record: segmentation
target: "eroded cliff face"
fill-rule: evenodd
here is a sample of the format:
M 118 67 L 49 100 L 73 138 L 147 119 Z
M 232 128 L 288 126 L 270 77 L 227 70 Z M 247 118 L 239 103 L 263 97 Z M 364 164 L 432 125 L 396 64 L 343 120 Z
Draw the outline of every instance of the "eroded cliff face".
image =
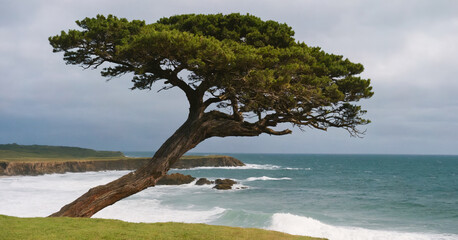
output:
M 0 175 L 12 176 L 15 175 L 38 175 L 54 173 L 77 172 L 95 171 L 112 170 L 132 170 L 137 168 L 146 163 L 150 159 L 121 159 L 119 160 L 112 160 L 106 161 L 102 160 L 92 161 L 70 161 L 52 162 L 48 161 L 44 162 L 4 162 L 0 163 Z
M 245 164 L 239 160 L 235 158 L 228 156 L 215 156 L 211 157 L 205 156 L 207 157 L 201 157 L 183 158 L 176 162 L 172 167 L 173 168 L 179 169 L 183 169 L 199 167 L 226 167 L 245 166 Z
M 116 170 L 134 170 L 147 163 L 151 159 L 147 158 L 142 159 L 136 158 L 134 159 L 104 160 L 70 161 L 50 162 L 4 162 L 0 161 L 0 176 L 29 175 L 38 175 L 54 173 L 77 172 Z M 174 164 L 171 168 L 180 168 L 178 169 L 206 166 L 212 167 L 231 166 L 245 166 L 242 162 L 237 159 L 227 156 L 217 156 L 213 157 L 204 157 L 200 158 L 196 157 L 190 158 L 185 158 L 181 159 Z

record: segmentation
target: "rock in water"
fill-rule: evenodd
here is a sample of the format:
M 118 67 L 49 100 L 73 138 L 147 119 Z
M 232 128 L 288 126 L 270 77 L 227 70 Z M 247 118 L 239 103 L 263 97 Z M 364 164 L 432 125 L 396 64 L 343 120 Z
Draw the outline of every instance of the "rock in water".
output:
M 208 185 L 213 183 L 215 183 L 211 181 L 206 178 L 200 178 L 196 183 L 196 185 Z
M 216 184 L 214 188 L 213 186 L 214 189 L 221 190 L 228 190 L 232 189 L 232 185 L 224 184 L 217 184 L 217 186 Z
M 232 189 L 232 186 L 238 182 L 236 182 L 230 179 L 218 179 L 214 181 L 216 184 L 214 188 L 220 190 L 227 190 Z
M 190 175 L 185 175 L 178 173 L 173 173 L 175 174 L 166 175 L 159 180 L 156 185 L 175 185 L 188 184 L 195 180 L 195 178 Z
M 225 184 L 232 185 L 237 183 L 236 181 L 229 179 L 216 179 L 215 182 L 217 184 Z

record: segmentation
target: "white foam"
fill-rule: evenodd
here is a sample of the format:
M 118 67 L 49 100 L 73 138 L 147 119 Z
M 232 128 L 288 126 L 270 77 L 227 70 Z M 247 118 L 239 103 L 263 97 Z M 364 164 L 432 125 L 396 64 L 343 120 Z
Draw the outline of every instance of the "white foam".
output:
M 232 189 L 237 191 L 238 190 L 243 190 L 250 189 L 250 187 L 248 186 L 246 186 L 242 184 L 234 184 L 232 187 Z
M 272 222 L 268 229 L 296 235 L 303 235 L 307 236 L 327 238 L 330 240 L 384 240 L 388 239 L 393 240 L 458 240 L 458 235 L 450 234 L 411 233 L 391 231 L 373 230 L 361 228 L 351 227 L 334 226 L 323 223 L 315 219 L 307 217 L 299 216 L 287 213 L 277 213 L 272 216 Z
M 283 169 L 288 170 L 304 170 L 309 171 L 313 169 L 309 168 L 297 168 L 287 167 Z
M 269 181 L 274 180 L 272 181 L 285 180 L 292 180 L 292 179 L 288 177 L 276 178 L 275 178 L 264 176 L 260 177 L 250 177 L 245 180 L 246 181 L 259 181 L 257 180 L 264 181 Z
M 247 164 L 244 166 L 238 166 L 218 167 L 198 167 L 187 169 L 176 169 L 181 171 L 186 170 L 208 170 L 216 169 L 237 170 L 300 170 L 309 171 L 313 169 L 309 168 L 303 168 L 285 167 L 269 164 Z
M 266 170 L 276 170 L 281 169 L 281 166 L 274 165 L 268 164 L 246 164 L 245 166 L 223 167 L 198 167 L 187 169 L 179 169 L 180 171 L 187 170 L 203 170 L 208 169 L 206 170 L 215 169 L 219 169 L 238 170 L 249 170 L 253 169 Z
M 86 192 L 92 187 L 110 182 L 129 172 L 130 171 L 109 171 L 105 172 L 93 172 L 77 173 L 55 174 L 36 176 L 5 177 L 0 179 L 0 214 L 22 217 L 45 217 L 57 211 L 66 204 L 72 201 Z M 158 186 L 147 189 L 106 208 L 94 215 L 97 218 L 108 218 L 117 219 L 134 222 L 168 222 L 170 221 L 192 223 L 207 223 L 220 216 L 225 210 L 224 208 L 214 207 L 202 208 L 194 207 L 189 205 L 184 207 L 177 208 L 172 205 L 162 204 L 161 200 L 165 195 L 167 199 L 176 197 L 182 199 L 183 195 L 194 194 L 201 192 L 211 192 L 211 185 L 196 186 L 195 181 L 189 184 L 173 186 Z
M 131 200 L 122 200 L 100 211 L 93 216 L 93 218 L 120 219 L 119 220 L 134 222 L 173 222 L 196 223 L 207 223 L 217 218 L 226 211 L 226 209 L 217 207 L 207 210 L 193 209 L 192 205 L 187 208 L 179 209 L 174 208 L 161 204 L 160 200 L 150 199 L 133 199 Z
M 92 187 L 110 182 L 129 172 L 130 171 L 112 171 L 110 172 L 91 172 L 79 173 L 51 174 L 39 176 L 17 176 L 2 178 L 0 182 L 0 214 L 22 217 L 45 217 L 57 211 L 66 204 L 74 200 L 86 192 Z

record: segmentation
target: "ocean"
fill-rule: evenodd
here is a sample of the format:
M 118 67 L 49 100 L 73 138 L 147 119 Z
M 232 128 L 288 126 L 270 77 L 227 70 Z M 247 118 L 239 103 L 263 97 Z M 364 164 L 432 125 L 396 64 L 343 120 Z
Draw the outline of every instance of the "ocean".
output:
M 215 190 L 210 186 L 197 186 L 192 183 L 179 186 L 157 186 L 141 192 L 104 209 L 96 214 L 94 218 L 111 218 L 134 222 L 167 222 L 171 221 L 269 229 L 293 234 L 327 238 L 332 240 L 371 239 L 458 240 L 458 156 L 394 155 L 336 155 L 314 154 L 224 154 L 236 157 L 248 165 L 241 167 L 204 167 L 185 170 L 170 170 L 199 178 L 204 177 L 209 179 L 228 178 L 236 180 L 238 189 L 225 191 Z M 0 214 L 24 217 L 47 216 L 84 193 L 91 187 L 105 183 L 120 177 L 129 171 L 95 172 L 56 174 L 38 176 L 0 177 Z M 129 156 L 152 156 L 152 152 L 125 152 Z

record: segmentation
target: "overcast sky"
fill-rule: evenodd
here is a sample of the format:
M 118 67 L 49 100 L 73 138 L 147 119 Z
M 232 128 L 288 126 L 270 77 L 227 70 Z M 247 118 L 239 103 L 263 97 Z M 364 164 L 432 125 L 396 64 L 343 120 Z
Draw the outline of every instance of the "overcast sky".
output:
M 0 143 L 60 145 L 85 147 L 103 150 L 156 150 L 186 119 L 188 106 L 185 96 L 177 90 L 161 91 L 132 91 L 128 76 L 106 82 L 97 70 L 85 70 L 75 65 L 65 65 L 61 53 L 53 53 L 47 39 L 63 30 L 78 28 L 74 21 L 100 14 L 111 14 L 131 20 L 138 19 L 151 23 L 162 17 L 187 13 L 250 13 L 263 19 L 283 22 L 293 27 L 296 40 L 305 42 L 311 46 L 319 46 L 327 52 L 342 55 L 365 66 L 363 77 L 371 79 L 375 94 L 371 99 L 360 101 L 361 105 L 369 111 L 366 117 L 372 120 L 372 124 L 362 127 L 367 130 L 364 138 L 351 138 L 345 130 L 331 129 L 326 132 L 309 129 L 302 133 L 298 128 L 292 135 L 208 139 L 195 148 L 194 152 L 320 153 L 458 154 L 458 0 L 402 0 L 377 1 L 353 0 L 313 1 L 309 0 L 281 1 L 214 0 L 196 1 L 184 0 L 152 1 L 86 0 L 70 1 L 60 0 L 34 1 L 0 0 Z

